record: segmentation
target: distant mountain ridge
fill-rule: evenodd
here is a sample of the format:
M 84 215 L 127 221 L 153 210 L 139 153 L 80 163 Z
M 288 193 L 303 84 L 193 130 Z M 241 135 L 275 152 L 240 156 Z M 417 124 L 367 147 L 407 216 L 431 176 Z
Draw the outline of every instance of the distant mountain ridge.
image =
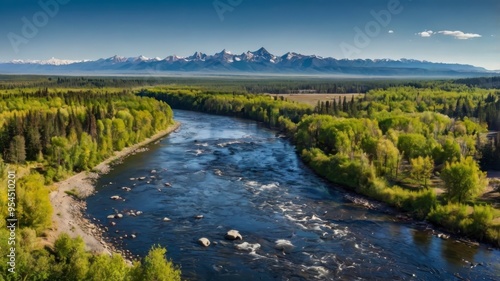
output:
M 256 51 L 250 51 L 237 55 L 225 50 L 213 55 L 197 52 L 187 57 L 181 57 L 173 55 L 163 58 L 148 58 L 143 56 L 133 57 L 121 57 L 116 55 L 112 57 L 95 60 L 83 60 L 79 61 L 61 60 L 53 58 L 48 60 L 16 60 L 9 62 L 0 63 L 0 73 L 33 74 L 154 74 L 177 73 L 238 74 L 293 74 L 316 75 L 350 75 L 373 76 L 476 76 L 499 73 L 487 70 L 481 67 L 463 64 L 438 63 L 408 59 L 393 60 L 387 59 L 338 59 L 313 55 L 307 55 L 291 52 L 278 56 L 272 54 L 263 47 Z

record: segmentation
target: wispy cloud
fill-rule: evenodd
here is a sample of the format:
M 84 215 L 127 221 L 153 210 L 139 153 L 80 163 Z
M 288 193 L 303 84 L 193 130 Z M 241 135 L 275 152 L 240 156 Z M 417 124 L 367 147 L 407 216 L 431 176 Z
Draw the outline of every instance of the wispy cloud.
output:
M 472 33 L 465 33 L 461 31 L 451 31 L 446 30 L 442 31 L 437 32 L 439 33 L 448 36 L 452 36 L 457 39 L 463 40 L 467 40 L 473 38 L 477 38 L 482 37 L 481 35 Z
M 421 37 L 427 38 L 437 34 L 440 34 L 446 36 L 451 36 L 455 38 L 456 39 L 462 40 L 466 40 L 474 38 L 478 38 L 483 37 L 479 34 L 471 33 L 465 33 L 462 31 L 456 31 L 444 30 L 435 32 L 431 30 L 426 30 L 415 34 Z

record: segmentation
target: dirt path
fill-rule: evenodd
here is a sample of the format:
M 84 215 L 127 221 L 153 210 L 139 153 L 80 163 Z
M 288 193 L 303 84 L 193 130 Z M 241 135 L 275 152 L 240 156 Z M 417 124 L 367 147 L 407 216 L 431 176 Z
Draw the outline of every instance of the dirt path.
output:
M 53 227 L 46 233 L 47 235 L 45 242 L 52 245 L 60 233 L 67 233 L 73 237 L 81 236 L 88 250 L 95 253 L 106 253 L 117 252 L 112 245 L 108 243 L 104 240 L 102 235 L 106 230 L 100 228 L 90 220 L 84 217 L 86 206 L 85 201 L 77 200 L 65 192 L 68 191 L 73 191 L 83 198 L 87 197 L 94 192 L 94 182 L 100 175 L 108 172 L 110 167 L 110 163 L 116 160 L 127 156 L 133 153 L 140 148 L 148 144 L 164 137 L 178 128 L 181 124 L 177 123 L 168 128 L 137 144 L 114 153 L 114 155 L 101 163 L 94 168 L 94 172 L 82 172 L 56 184 L 56 190 L 50 193 L 50 199 L 54 209 L 53 219 Z

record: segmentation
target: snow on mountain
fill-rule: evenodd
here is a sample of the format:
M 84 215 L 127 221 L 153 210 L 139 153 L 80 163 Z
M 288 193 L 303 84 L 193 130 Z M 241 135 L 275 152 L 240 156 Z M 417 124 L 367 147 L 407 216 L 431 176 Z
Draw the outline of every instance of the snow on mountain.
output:
M 170 62 L 174 62 L 182 60 L 186 60 L 184 59 L 186 58 L 182 57 L 176 55 L 172 55 L 167 57 L 166 56 L 165 61 Z
M 254 52 L 252 52 L 253 56 L 252 60 L 254 61 L 265 62 L 269 61 L 270 62 L 275 63 L 277 58 L 277 57 L 270 53 L 263 47 L 260 48 L 260 49 Z
M 205 60 L 207 57 L 207 55 L 203 53 L 200 52 L 196 52 L 191 56 L 186 59 L 193 61 L 205 61 Z
M 13 60 L 9 63 L 16 64 L 29 64 L 48 65 L 57 65 L 55 66 L 62 65 L 67 65 L 75 63 L 86 62 L 90 60 L 66 60 L 58 59 L 53 57 L 47 60 Z
M 108 61 L 112 63 L 122 63 L 127 61 L 128 59 L 129 58 L 119 56 L 117 55 L 114 56 L 107 59 L 101 59 L 107 61 Z
M 235 56 L 230 52 L 225 49 L 220 52 L 212 56 L 212 60 L 213 59 L 223 62 L 230 63 L 234 62 L 234 58 Z
M 124 57 L 116 55 L 112 57 L 92 61 L 86 60 L 64 60 L 53 58 L 46 60 L 16 60 L 6 63 L 0 63 L 0 73 L 79 73 L 83 72 L 122 73 L 162 72 L 192 72 L 271 73 L 291 74 L 295 73 L 310 74 L 341 74 L 364 75 L 403 75 L 407 76 L 458 75 L 471 74 L 475 75 L 496 73 L 479 67 L 461 64 L 437 63 L 408 59 L 393 60 L 389 59 L 337 59 L 312 55 L 305 55 L 293 52 L 289 52 L 281 56 L 275 56 L 263 47 L 255 51 L 248 51 L 239 55 L 233 54 L 225 49 L 212 55 L 208 55 L 201 52 L 195 52 L 192 56 L 184 57 L 173 55 L 163 58 L 149 58 L 141 55 L 137 57 Z

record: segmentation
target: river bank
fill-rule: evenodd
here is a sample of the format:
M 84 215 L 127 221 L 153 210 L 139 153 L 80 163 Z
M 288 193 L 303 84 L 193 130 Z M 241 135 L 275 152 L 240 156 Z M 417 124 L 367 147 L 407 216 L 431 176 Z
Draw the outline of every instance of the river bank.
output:
M 495 274 L 498 251 L 458 241 L 453 235 L 444 240 L 442 231 L 435 232 L 400 215 L 395 210 L 375 201 L 367 200 L 375 209 L 357 205 L 360 196 L 351 193 L 354 199 L 345 198 L 345 193 L 311 171 L 300 159 L 291 143 L 259 123 L 242 119 L 179 110 L 175 110 L 176 119 L 182 123 L 182 130 L 162 141 L 162 145 L 150 146 L 150 151 L 126 158 L 122 164 L 113 166 L 112 170 L 98 179 L 96 187 L 99 193 L 88 198 L 86 214 L 108 224 L 115 222 L 104 235 L 120 247 L 144 257 L 152 245 L 160 245 L 168 249 L 168 258 L 182 267 L 184 280 L 278 280 L 284 278 L 300 280 L 345 280 L 360 279 L 401 280 L 414 273 L 420 280 L 453 279 L 455 273 L 470 280 L 486 279 Z M 238 230 L 244 240 L 230 241 L 225 239 L 226 232 L 232 229 Z M 206 237 L 211 243 L 209 247 L 202 247 L 197 240 Z M 124 214 L 121 219 L 107 219 L 113 213 Z M 126 213 L 133 210 L 142 214 L 135 217 Z M 125 200 L 109 200 L 116 194 Z M 471 268 L 472 263 L 484 265 Z M 129 192 L 120 188 L 130 186 Z M 173 184 L 166 188 L 165 181 Z
M 180 123 L 176 123 L 137 144 L 131 146 L 123 149 L 99 164 L 90 172 L 88 171 L 82 172 L 55 184 L 55 190 L 50 193 L 50 198 L 54 211 L 52 219 L 53 225 L 46 234 L 46 242 L 51 246 L 61 233 L 67 233 L 72 237 L 82 237 L 88 251 L 95 253 L 122 253 L 124 257 L 131 258 L 127 253 L 117 249 L 108 241 L 104 240 L 103 233 L 107 231 L 106 227 L 100 227 L 97 219 L 90 219 L 85 217 L 86 203 L 83 199 L 93 194 L 95 189 L 94 182 L 99 176 L 108 173 L 113 162 L 126 157 L 134 153 L 139 152 L 141 148 L 166 136 L 180 127 Z M 73 197 L 67 193 L 76 194 L 78 198 Z

